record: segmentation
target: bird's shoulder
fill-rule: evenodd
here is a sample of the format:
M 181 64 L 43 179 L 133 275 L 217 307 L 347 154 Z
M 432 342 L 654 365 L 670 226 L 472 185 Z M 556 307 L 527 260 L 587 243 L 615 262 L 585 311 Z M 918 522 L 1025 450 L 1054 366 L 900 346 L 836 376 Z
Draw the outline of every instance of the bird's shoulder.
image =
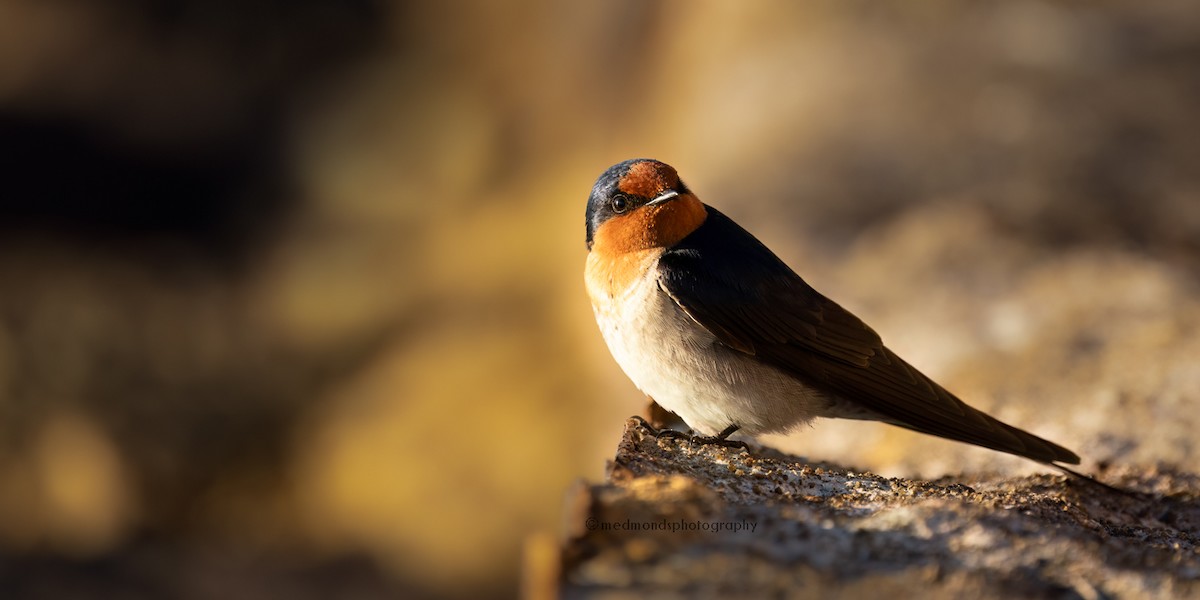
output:
M 718 210 L 708 207 L 709 217 L 697 230 L 662 255 L 658 261 L 658 282 L 660 287 L 695 320 L 728 345 L 752 355 L 768 347 L 801 346 L 863 367 L 883 345 L 877 333 L 852 314 L 814 289 L 754 236 Z

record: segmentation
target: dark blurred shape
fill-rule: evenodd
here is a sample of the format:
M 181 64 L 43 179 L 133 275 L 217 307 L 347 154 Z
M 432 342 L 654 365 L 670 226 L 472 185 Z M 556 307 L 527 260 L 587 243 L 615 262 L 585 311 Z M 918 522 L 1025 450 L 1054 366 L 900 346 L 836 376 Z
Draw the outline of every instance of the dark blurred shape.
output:
M 166 237 L 191 243 L 214 255 L 237 256 L 260 232 L 269 231 L 297 197 L 287 193 L 276 150 L 268 146 L 274 137 L 247 131 L 237 138 L 196 148 L 133 148 L 99 132 L 92 124 L 64 119 L 16 118 L 0 114 L 0 160 L 8 173 L 0 200 L 0 237 L 55 235 L 87 241 L 97 245 L 119 241 L 126 244 Z
M 22 596 L 105 595 L 105 590 L 164 596 L 202 586 L 187 569 L 209 567 L 241 590 L 254 589 L 259 578 L 299 581 L 309 577 L 294 565 L 274 564 L 258 572 L 247 557 L 211 561 L 192 552 L 195 539 L 220 537 L 214 513 L 280 512 L 271 504 L 288 484 L 285 458 L 296 418 L 332 384 L 358 368 L 388 334 L 387 325 L 316 348 L 297 348 L 280 325 L 254 315 L 254 294 L 264 253 L 309 199 L 292 166 L 297 124 L 333 83 L 362 64 L 384 34 L 385 8 L 371 0 L 319 0 L 47 2 L 19 0 L 1 5 L 0 110 L 0 487 L 6 488 L 8 517 L 0 521 L 0 589 Z M 375 589 L 374 566 L 331 567 L 331 583 L 347 576 Z M 162 549 L 144 550 L 135 540 L 148 536 L 163 540 Z
M 10 429 L 32 428 L 48 413 L 63 406 L 84 407 L 112 432 L 137 473 L 149 526 L 171 528 L 186 522 L 197 499 L 235 465 L 266 487 L 278 482 L 283 449 L 299 404 L 314 398 L 325 382 L 359 366 L 377 337 L 321 350 L 319 357 L 290 349 L 278 330 L 248 319 L 238 268 L 267 243 L 305 199 L 289 169 L 293 123 L 304 101 L 364 57 L 380 35 L 381 9 L 375 2 L 326 0 L 225 2 L 123 0 L 112 2 L 19 3 L 14 11 L 50 11 L 47 28 L 61 27 L 75 53 L 54 71 L 38 69 L 0 99 L 0 285 L 0 335 L 24 351 L 8 357 L 13 380 L 0 409 Z M 37 51 L 9 61 L 40 66 Z
M 241 599 L 284 598 L 298 600 L 324 598 L 395 598 L 401 591 L 420 598 L 421 593 L 397 589 L 369 559 L 354 557 L 303 567 L 277 564 L 269 560 L 250 561 L 222 554 L 160 544 L 140 543 L 121 553 L 92 560 L 74 560 L 50 557 L 34 557 L 8 561 L 0 570 L 0 586 L 10 598 L 54 599 L 61 598 L 155 598 L 196 599 L 212 598 Z
M 228 2 L 123 0 L 101 4 L 64 2 L 51 5 L 65 22 L 86 21 L 88 25 L 62 28 L 80 37 L 69 42 L 85 51 L 57 70 L 43 72 L 36 53 L 27 60 L 34 74 L 0 100 L 0 161 L 4 174 L 0 199 L 0 239 L 46 235 L 77 239 L 100 247 L 125 246 L 167 238 L 195 247 L 219 261 L 237 260 L 274 231 L 302 199 L 289 171 L 289 126 L 303 101 L 373 47 L 380 34 L 381 8 L 371 0 L 340 2 L 328 0 Z

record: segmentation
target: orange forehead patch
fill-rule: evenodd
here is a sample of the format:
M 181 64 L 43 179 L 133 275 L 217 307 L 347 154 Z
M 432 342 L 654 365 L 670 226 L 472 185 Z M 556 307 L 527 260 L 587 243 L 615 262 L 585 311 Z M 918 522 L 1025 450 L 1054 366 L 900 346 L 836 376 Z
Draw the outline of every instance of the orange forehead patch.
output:
M 653 198 L 668 189 L 675 187 L 679 182 L 677 172 L 670 166 L 661 162 L 645 161 L 632 165 L 628 172 L 618 183 L 618 189 L 625 193 L 649 198 Z

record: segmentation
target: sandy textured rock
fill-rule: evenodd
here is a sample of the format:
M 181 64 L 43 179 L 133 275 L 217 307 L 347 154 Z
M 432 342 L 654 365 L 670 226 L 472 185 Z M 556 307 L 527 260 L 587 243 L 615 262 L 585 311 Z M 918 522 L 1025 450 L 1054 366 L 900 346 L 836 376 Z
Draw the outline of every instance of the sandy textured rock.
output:
M 564 597 L 745 596 L 857 597 L 864 593 L 947 598 L 1074 597 L 1194 597 L 1200 594 L 1200 476 L 1162 467 L 1123 468 L 1102 473 L 1103 481 L 1131 491 L 1125 495 L 1057 474 L 1005 477 L 948 476 L 935 481 L 891 479 L 830 464 L 817 464 L 756 446 L 748 451 L 654 437 L 631 418 L 602 485 L 580 484 L 569 496 L 561 584 Z

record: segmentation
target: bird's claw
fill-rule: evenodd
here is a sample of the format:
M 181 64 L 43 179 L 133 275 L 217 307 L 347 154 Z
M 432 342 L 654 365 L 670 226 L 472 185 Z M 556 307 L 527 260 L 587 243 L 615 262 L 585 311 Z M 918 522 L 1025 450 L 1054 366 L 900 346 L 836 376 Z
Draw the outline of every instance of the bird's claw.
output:
M 684 439 L 699 445 L 715 445 L 730 448 L 738 448 L 749 451 L 749 447 L 744 441 L 728 439 L 728 436 L 737 430 L 737 426 L 731 426 L 714 436 L 702 436 L 671 429 L 656 429 L 642 417 L 636 415 L 632 417 L 637 420 L 639 424 L 657 439 L 669 438 Z

